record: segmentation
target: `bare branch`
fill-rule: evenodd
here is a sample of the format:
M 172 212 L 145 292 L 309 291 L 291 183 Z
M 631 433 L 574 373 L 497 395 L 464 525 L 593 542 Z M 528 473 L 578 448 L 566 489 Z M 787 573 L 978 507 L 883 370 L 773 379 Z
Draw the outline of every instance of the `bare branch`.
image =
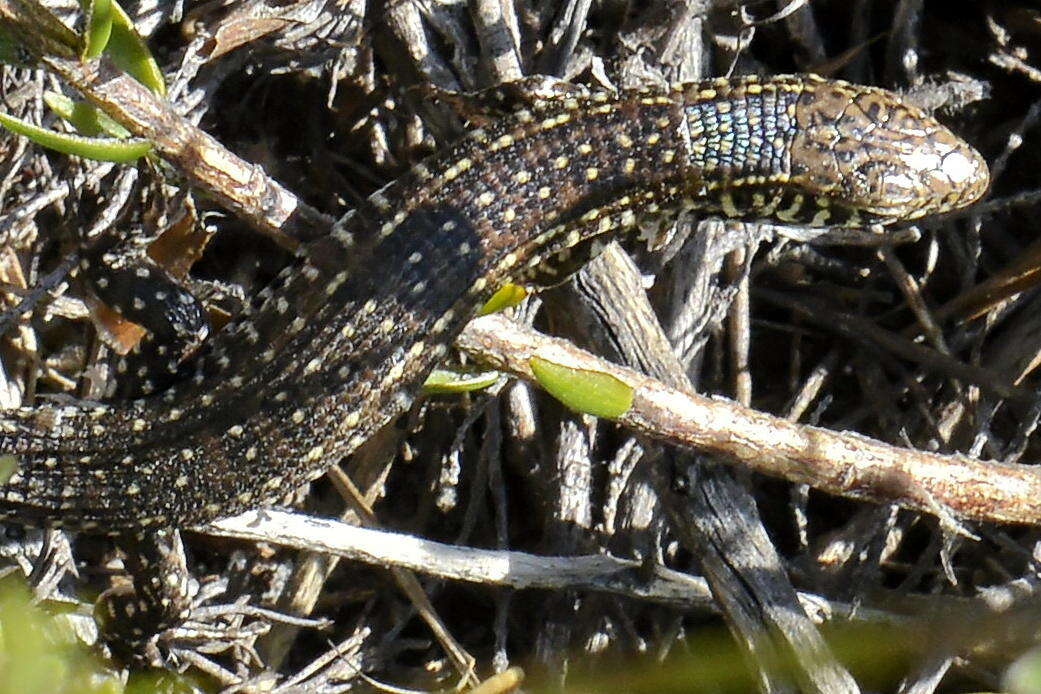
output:
M 959 455 L 940 455 L 900 448 L 854 433 L 801 425 L 718 398 L 712 398 L 671 388 L 654 379 L 598 358 L 562 340 L 551 338 L 497 316 L 487 316 L 471 322 L 456 344 L 478 359 L 526 380 L 533 380 L 527 361 L 536 353 L 584 369 L 611 374 L 634 389 L 633 407 L 618 419 L 619 423 L 662 441 L 720 455 L 760 473 L 808 485 L 831 494 L 879 503 L 889 503 L 939 517 L 1013 523 L 1041 523 L 1041 469 L 1033 466 L 986 462 Z

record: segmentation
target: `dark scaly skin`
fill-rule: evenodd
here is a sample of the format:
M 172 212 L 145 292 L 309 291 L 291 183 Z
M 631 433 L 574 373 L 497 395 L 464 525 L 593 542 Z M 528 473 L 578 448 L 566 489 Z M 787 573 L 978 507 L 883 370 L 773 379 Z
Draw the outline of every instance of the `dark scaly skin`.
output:
M 470 135 L 380 191 L 339 223 L 333 234 L 301 248 L 299 261 L 258 297 L 257 306 L 214 338 L 194 377 L 156 396 L 108 406 L 21 408 L 0 417 L 0 454 L 18 470 L 0 489 L 0 517 L 108 532 L 197 524 L 269 502 L 322 473 L 408 407 L 417 388 L 479 305 L 503 282 L 537 272 L 595 237 L 630 231 L 690 209 L 739 218 L 839 226 L 892 223 L 950 211 L 974 202 L 988 186 L 987 167 L 978 154 L 937 122 L 886 91 L 808 77 L 714 80 L 669 91 L 552 99 Z

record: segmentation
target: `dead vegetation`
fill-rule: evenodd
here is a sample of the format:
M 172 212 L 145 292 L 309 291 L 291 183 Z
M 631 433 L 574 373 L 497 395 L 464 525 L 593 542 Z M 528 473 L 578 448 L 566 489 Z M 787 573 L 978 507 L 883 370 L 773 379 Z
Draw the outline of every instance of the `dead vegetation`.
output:
M 1009 664 L 1038 641 L 1039 484 L 1032 469 L 976 462 L 1036 463 L 1038 329 L 1037 161 L 1041 154 L 1041 15 L 1029 2 L 665 2 L 474 0 L 469 2 L 328 0 L 127 3 L 167 76 L 168 102 L 71 59 L 3 69 L 3 110 L 55 127 L 41 99 L 45 90 L 88 93 L 156 144 L 164 163 L 126 167 L 55 155 L 11 136 L 0 136 L 0 275 L 5 291 L 2 406 L 55 397 L 100 398 L 113 388 L 111 337 L 94 328 L 99 314 L 71 272 L 79 234 L 118 228 L 131 246 L 185 227 L 203 233 L 187 247 L 205 250 L 188 279 L 218 313 L 232 312 L 286 263 L 285 249 L 326 229 L 330 221 L 467 127 L 451 104 L 432 100 L 427 86 L 463 92 L 543 73 L 599 89 L 651 85 L 728 74 L 810 72 L 907 91 L 985 154 L 995 179 L 988 199 L 967 214 L 888 234 L 830 234 L 802 243 L 802 230 L 685 219 L 664 251 L 629 256 L 613 247 L 570 284 L 530 300 L 507 319 L 486 319 L 464 334 L 458 359 L 492 361 L 507 370 L 536 330 L 652 377 L 650 388 L 724 396 L 745 408 L 709 399 L 671 411 L 653 409 L 630 429 L 570 413 L 524 380 L 503 379 L 486 393 L 432 397 L 297 499 L 292 513 L 260 512 L 185 535 L 198 605 L 189 622 L 159 637 L 157 656 L 168 669 L 190 669 L 211 687 L 236 691 L 370 691 L 379 682 L 430 690 L 470 684 L 516 663 L 528 670 L 531 691 L 648 692 L 752 691 L 975 691 L 998 688 Z M 69 603 L 89 628 L 91 596 L 108 586 L 118 565 L 109 540 L 11 528 L 1 553 L 28 575 L 38 598 Z M 51 4 L 72 23 L 78 6 Z M 698 453 L 657 440 L 696 442 Z M 0 0 L 0 20 L 18 4 Z

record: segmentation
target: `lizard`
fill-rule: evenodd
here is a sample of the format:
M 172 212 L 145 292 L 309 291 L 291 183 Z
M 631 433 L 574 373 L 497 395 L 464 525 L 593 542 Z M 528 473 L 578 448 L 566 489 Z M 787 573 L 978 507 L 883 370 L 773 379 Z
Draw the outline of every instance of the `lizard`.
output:
M 124 403 L 31 406 L 0 412 L 0 456 L 13 470 L 0 486 L 0 518 L 110 534 L 193 525 L 268 503 L 321 474 L 410 406 L 417 389 L 479 305 L 503 282 L 539 275 L 607 236 L 632 233 L 688 211 L 731 218 L 841 227 L 885 226 L 958 210 L 980 198 L 990 184 L 987 166 L 980 154 L 934 119 L 890 91 L 806 75 L 721 78 L 664 89 L 550 97 L 469 134 L 378 191 L 337 222 L 329 234 L 300 245 L 294 262 L 232 323 L 208 341 L 186 380 Z

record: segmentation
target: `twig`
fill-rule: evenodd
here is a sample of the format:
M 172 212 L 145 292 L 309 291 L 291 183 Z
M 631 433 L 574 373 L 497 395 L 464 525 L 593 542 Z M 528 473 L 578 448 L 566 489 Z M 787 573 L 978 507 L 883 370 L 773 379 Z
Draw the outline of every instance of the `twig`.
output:
M 647 579 L 641 563 L 604 555 L 564 556 L 540 556 L 518 551 L 477 549 L 446 544 L 388 531 L 357 527 L 336 520 L 315 518 L 281 511 L 260 510 L 212 523 L 201 530 L 212 535 L 272 543 L 294 548 L 324 552 L 374 565 L 408 570 L 447 579 L 518 589 L 593 589 L 690 609 L 713 609 L 714 601 L 704 580 L 660 567 Z
M 704 579 L 659 566 L 647 577 L 645 564 L 608 555 L 544 556 L 517 551 L 481 549 L 451 545 L 391 531 L 358 527 L 335 519 L 323 519 L 280 510 L 256 510 L 212 523 L 199 530 L 211 535 L 250 541 L 261 541 L 292 548 L 327 553 L 372 565 L 405 569 L 440 578 L 517 589 L 567 590 L 596 590 L 671 606 L 680 609 L 718 611 L 718 606 Z M 807 613 L 822 619 L 830 617 L 890 623 L 902 622 L 903 618 L 887 611 L 826 600 L 812 593 L 798 592 Z
M 286 248 L 294 248 L 299 242 L 326 233 L 332 220 L 305 204 L 289 191 L 266 175 L 263 168 L 245 161 L 175 111 L 171 104 L 131 77 L 115 69 L 105 60 L 82 62 L 78 58 L 59 54 L 56 46 L 24 10 L 32 4 L 13 0 L 0 0 L 0 21 L 39 61 L 74 87 L 104 112 L 135 134 L 152 142 L 160 156 L 175 167 L 194 186 L 212 195 L 217 202 Z
M 1034 401 L 1035 394 L 1031 389 L 1018 386 L 1003 379 L 999 374 L 962 361 L 882 329 L 872 322 L 851 314 L 833 310 L 822 301 L 808 296 L 794 296 L 764 289 L 755 290 L 756 297 L 792 310 L 827 329 L 836 331 L 853 339 L 875 345 L 902 358 L 918 363 L 947 376 L 979 387 L 985 391 L 1010 400 L 1027 403 Z
M 861 435 L 798 424 L 723 400 L 666 387 L 658 381 L 604 361 L 561 340 L 550 338 L 496 316 L 487 316 L 471 322 L 456 344 L 478 359 L 526 380 L 534 380 L 527 364 L 535 352 L 557 362 L 611 375 L 634 388 L 633 405 L 617 422 L 660 440 L 718 455 L 763 474 L 805 484 L 832 494 L 884 504 L 889 503 L 932 515 L 949 514 L 958 519 L 1034 524 L 1041 522 L 1041 469 L 1033 466 L 986 462 L 959 455 L 939 455 L 893 446 Z

